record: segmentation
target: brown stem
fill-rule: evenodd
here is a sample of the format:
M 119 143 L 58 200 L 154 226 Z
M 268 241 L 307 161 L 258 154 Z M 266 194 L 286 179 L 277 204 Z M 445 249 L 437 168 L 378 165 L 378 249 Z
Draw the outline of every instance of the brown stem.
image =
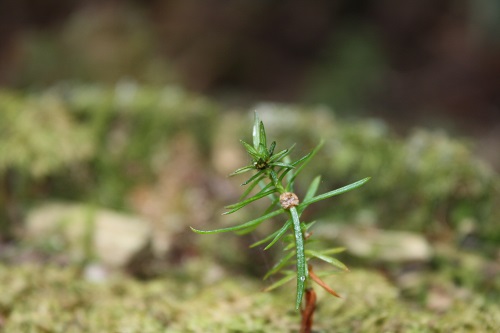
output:
M 316 306 L 316 293 L 312 288 L 308 288 L 305 293 L 305 305 L 303 309 L 301 309 L 301 318 L 302 316 L 301 324 L 300 333 L 312 333 L 313 317 Z

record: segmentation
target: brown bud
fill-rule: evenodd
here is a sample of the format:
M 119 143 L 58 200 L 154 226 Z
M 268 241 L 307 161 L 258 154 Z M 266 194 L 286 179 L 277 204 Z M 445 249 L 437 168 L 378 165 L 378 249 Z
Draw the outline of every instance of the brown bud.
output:
M 291 192 L 285 192 L 280 195 L 280 203 L 283 209 L 288 209 L 299 205 L 299 200 L 296 194 Z

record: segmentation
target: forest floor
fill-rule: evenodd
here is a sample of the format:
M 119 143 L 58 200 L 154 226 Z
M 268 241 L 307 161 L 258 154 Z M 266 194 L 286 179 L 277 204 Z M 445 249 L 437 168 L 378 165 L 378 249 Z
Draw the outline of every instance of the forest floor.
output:
M 298 332 L 300 315 L 294 308 L 294 286 L 271 292 L 262 292 L 264 282 L 239 275 L 229 275 L 213 269 L 193 277 L 179 272 L 150 280 L 142 281 L 122 274 L 110 276 L 104 279 L 96 279 L 77 267 L 63 267 L 51 265 L 4 265 L 0 266 L 0 327 L 3 332 L 121 332 L 125 333 L 182 332 Z M 343 299 L 336 299 L 318 290 L 318 307 L 315 317 L 314 332 L 421 332 L 498 332 L 500 327 L 499 306 L 468 290 L 442 286 L 429 291 L 425 300 L 420 302 L 408 301 L 393 284 L 377 272 L 355 269 L 350 272 L 328 277 L 327 281 L 342 295 Z

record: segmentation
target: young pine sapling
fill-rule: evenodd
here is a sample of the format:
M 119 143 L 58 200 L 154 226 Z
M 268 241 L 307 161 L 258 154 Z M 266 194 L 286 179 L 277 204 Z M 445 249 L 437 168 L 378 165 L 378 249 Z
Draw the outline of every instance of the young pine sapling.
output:
M 295 309 L 301 310 L 302 318 L 301 332 L 310 332 L 312 324 L 312 316 L 314 312 L 316 296 L 310 284 L 312 280 L 334 296 L 340 296 L 315 274 L 309 261 L 314 257 L 328 263 L 341 270 L 347 270 L 346 266 L 331 255 L 341 252 L 344 248 L 319 249 L 305 248 L 310 242 L 310 235 L 308 231 L 314 222 L 308 223 L 300 220 L 301 215 L 308 206 L 316 202 L 347 192 L 360 186 L 368 181 L 369 177 L 335 190 L 320 195 L 316 195 L 320 182 L 320 176 L 314 178 L 301 202 L 294 192 L 294 184 L 297 177 L 322 146 L 322 142 L 309 153 L 296 161 L 292 162 L 289 157 L 293 147 L 275 153 L 276 141 L 272 141 L 268 148 L 266 132 L 263 124 L 256 113 L 253 128 L 253 146 L 241 140 L 244 147 L 251 158 L 251 164 L 236 170 L 231 176 L 242 174 L 252 170 L 254 174 L 241 185 L 248 186 L 241 197 L 239 202 L 225 207 L 228 211 L 222 215 L 233 213 L 253 202 L 266 197 L 271 200 L 271 205 L 260 217 L 236 226 L 208 231 L 199 230 L 192 228 L 194 232 L 201 234 L 209 234 L 227 232 L 247 233 L 253 231 L 258 225 L 267 220 L 282 214 L 286 215 L 286 221 L 279 229 L 251 245 L 253 247 L 265 244 L 264 250 L 268 249 L 280 240 L 284 240 L 284 255 L 267 273 L 263 279 L 275 274 L 280 273 L 284 276 L 265 290 L 271 290 L 281 286 L 295 278 L 296 286 Z M 304 297 L 306 304 L 301 308 Z

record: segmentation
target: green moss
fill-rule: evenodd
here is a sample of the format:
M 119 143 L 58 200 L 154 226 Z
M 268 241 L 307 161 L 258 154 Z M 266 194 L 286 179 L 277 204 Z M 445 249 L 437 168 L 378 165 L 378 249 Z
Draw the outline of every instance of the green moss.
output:
M 180 133 L 191 135 L 206 158 L 210 153 L 210 139 L 212 135 L 214 115 L 218 108 L 214 103 L 198 95 L 192 95 L 177 87 L 151 88 L 138 86 L 132 82 L 123 82 L 114 86 L 73 86 L 61 85 L 40 93 L 30 95 L 6 91 L 0 91 L 0 151 L 0 178 L 9 183 L 9 193 L 0 193 L 1 207 L 7 207 L 3 201 L 20 201 L 24 204 L 38 194 L 97 202 L 104 206 L 125 209 L 125 195 L 132 187 L 152 181 L 161 173 L 166 162 L 176 157 L 171 155 L 169 142 Z
M 2 111 L 0 115 L 0 149 L 2 153 L 0 157 L 0 175 L 9 170 L 16 170 L 34 177 L 38 178 L 52 174 L 64 166 L 73 165 L 87 159 L 96 151 L 92 143 L 93 139 L 90 131 L 81 124 L 77 123 L 65 105 L 60 99 L 49 96 L 43 96 L 35 98 L 31 98 L 16 94 L 4 92 L 0 92 L 0 104 Z
M 97 284 L 86 281 L 79 276 L 76 269 L 55 267 L 27 266 L 0 266 L 0 284 L 5 287 L 0 295 L 0 316 L 3 320 L 3 332 L 183 332 L 241 332 L 297 332 L 299 315 L 291 310 L 294 295 L 260 292 L 261 282 L 238 276 L 226 277 L 217 282 L 205 283 L 200 276 L 177 278 L 173 275 L 145 282 L 141 282 L 125 277 L 117 277 L 103 283 Z M 445 312 L 437 313 L 420 306 L 405 303 L 398 295 L 398 291 L 378 274 L 364 271 L 354 271 L 348 273 L 327 278 L 345 297 L 340 301 L 320 292 L 315 328 L 319 332 L 449 332 L 494 332 L 500 325 L 500 320 L 496 314 L 500 310 L 497 305 L 489 304 L 477 296 L 457 297 Z

